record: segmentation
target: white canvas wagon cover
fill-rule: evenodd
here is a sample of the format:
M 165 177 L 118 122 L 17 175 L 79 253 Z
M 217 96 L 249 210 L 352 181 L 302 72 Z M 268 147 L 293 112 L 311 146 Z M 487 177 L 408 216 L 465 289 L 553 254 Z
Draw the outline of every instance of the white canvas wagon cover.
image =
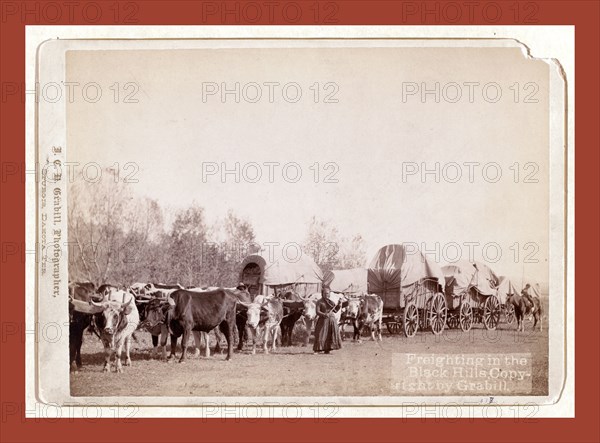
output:
M 530 295 L 535 296 L 539 298 L 541 297 L 541 284 L 536 281 L 531 279 L 525 278 L 523 282 L 523 289 L 525 288 L 528 283 L 530 287 L 529 291 Z
M 363 268 L 352 268 L 354 269 L 336 270 L 326 271 L 324 274 L 324 285 L 328 285 L 332 291 L 340 293 L 351 294 L 361 294 L 367 292 L 367 269 Z
M 521 293 L 508 277 L 504 276 L 499 276 L 499 285 L 497 289 L 497 293 L 499 300 L 501 304 L 505 304 L 509 294 L 513 294 L 518 295 Z
M 446 281 L 446 295 L 457 298 L 464 294 L 469 287 L 475 288 L 477 292 L 483 295 L 496 295 L 496 289 L 499 283 L 499 279 L 492 269 L 482 263 L 462 260 L 442 267 Z
M 437 281 L 442 289 L 444 286 L 444 275 L 438 264 L 430 259 L 421 252 L 412 247 L 408 248 L 401 244 L 390 244 L 379 249 L 371 261 L 368 270 L 368 291 L 374 293 L 379 293 L 410 286 L 422 279 L 432 279 Z
M 250 286 L 254 283 L 261 286 L 260 290 L 264 295 L 268 295 L 272 293 L 269 288 L 297 285 L 303 286 L 304 290 L 300 291 L 302 295 L 319 290 L 323 279 L 323 274 L 321 270 L 314 260 L 304 253 L 296 260 L 296 256 L 286 260 L 281 254 L 270 253 L 267 251 L 261 251 L 260 253 L 249 255 L 242 262 L 240 268 L 240 281 Z M 249 265 L 254 265 L 258 272 L 256 275 L 256 282 L 246 281 L 253 278 L 246 272 Z

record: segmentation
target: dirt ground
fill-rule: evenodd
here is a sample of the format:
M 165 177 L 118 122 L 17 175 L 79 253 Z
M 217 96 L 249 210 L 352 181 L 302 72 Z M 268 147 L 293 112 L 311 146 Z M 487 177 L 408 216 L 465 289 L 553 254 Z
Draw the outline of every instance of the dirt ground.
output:
M 311 347 L 296 346 L 278 349 L 275 353 L 264 355 L 261 347 L 254 356 L 247 346 L 242 353 L 236 352 L 231 361 L 227 362 L 223 353 L 207 357 L 191 357 L 184 363 L 161 361 L 153 355 L 149 333 L 142 331 L 135 333 L 139 341 L 133 343 L 131 354 L 132 367 L 124 367 L 124 373 L 103 373 L 104 353 L 99 339 L 86 333 L 82 350 L 83 369 L 71 375 L 71 392 L 73 396 L 392 396 L 399 395 L 393 389 L 392 358 L 393 353 L 495 353 L 531 353 L 533 395 L 547 395 L 548 359 L 548 330 L 545 318 L 543 331 L 532 331 L 532 323 L 525 321 L 525 332 L 517 333 L 515 325 L 500 324 L 496 331 L 486 331 L 482 325 L 476 325 L 468 332 L 448 328 L 438 337 L 429 332 L 418 332 L 415 337 L 407 338 L 402 335 L 389 335 L 385 329 L 382 342 L 373 342 L 367 337 L 360 343 L 351 342 L 348 338 L 343 344 L 343 348 L 328 355 L 313 355 Z M 298 339 L 304 334 L 303 326 L 298 324 L 294 334 Z M 214 337 L 211 333 L 212 346 L 214 347 Z

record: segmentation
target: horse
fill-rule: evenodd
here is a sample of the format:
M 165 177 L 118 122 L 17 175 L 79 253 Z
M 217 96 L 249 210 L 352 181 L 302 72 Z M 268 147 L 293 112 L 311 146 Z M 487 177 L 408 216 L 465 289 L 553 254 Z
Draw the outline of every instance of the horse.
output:
M 521 294 L 508 294 L 507 303 L 514 305 L 515 316 L 517 320 L 517 331 L 524 331 L 523 319 L 525 316 L 532 315 L 534 320 L 533 331 L 536 327 L 539 321 L 539 329 L 542 330 L 542 307 L 540 299 L 536 296 L 531 296 L 524 289 Z

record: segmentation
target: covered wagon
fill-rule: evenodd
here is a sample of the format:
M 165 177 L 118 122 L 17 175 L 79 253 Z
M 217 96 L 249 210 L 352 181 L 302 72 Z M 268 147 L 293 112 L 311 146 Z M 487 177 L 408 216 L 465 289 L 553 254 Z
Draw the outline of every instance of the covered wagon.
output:
M 524 278 L 522 284 L 522 290 L 526 288 L 529 284 L 529 288 L 528 291 L 531 297 L 536 297 L 541 300 L 542 289 L 541 284 L 535 280 L 528 278 Z
M 497 291 L 499 280 L 498 276 L 486 265 L 480 262 L 458 261 L 442 268 L 445 276 L 445 292 L 448 309 L 448 317 L 449 325 L 458 326 L 464 331 L 470 330 L 474 322 L 483 323 L 486 329 L 494 330 L 498 326 L 501 310 L 501 305 Z
M 247 286 L 252 297 L 259 294 L 270 295 L 291 290 L 304 297 L 321 290 L 323 274 L 318 265 L 307 254 L 302 254 L 299 258 L 287 259 L 282 256 L 271 251 L 263 251 L 248 256 L 241 262 L 239 280 Z
M 352 268 L 354 269 L 337 270 L 325 271 L 323 279 L 323 284 L 329 287 L 334 292 L 343 294 L 349 297 L 354 297 L 362 295 L 367 292 L 367 269 L 363 268 Z
M 512 280 L 505 276 L 499 276 L 499 284 L 497 290 L 497 295 L 502 308 L 504 313 L 505 319 L 508 324 L 512 324 L 516 318 L 513 304 L 507 302 L 509 296 L 514 295 L 518 295 L 521 293 L 513 283 Z
M 384 321 L 390 333 L 395 334 L 402 330 L 407 337 L 414 336 L 419 328 L 424 329 L 430 329 L 435 334 L 441 334 L 446 324 L 447 311 L 445 298 L 443 294 L 444 282 L 444 276 L 439 265 L 414 248 L 399 244 L 391 244 L 380 248 L 371 261 L 367 271 L 368 292 L 380 296 L 384 304 Z

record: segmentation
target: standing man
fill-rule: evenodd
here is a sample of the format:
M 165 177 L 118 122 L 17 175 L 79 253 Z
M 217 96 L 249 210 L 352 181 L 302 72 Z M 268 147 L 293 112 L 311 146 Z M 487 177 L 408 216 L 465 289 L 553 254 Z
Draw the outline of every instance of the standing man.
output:
M 339 326 L 335 318 L 335 312 L 341 308 L 341 299 L 337 305 L 329 298 L 330 291 L 329 287 L 324 286 L 322 290 L 322 298 L 316 302 L 316 307 L 317 321 L 315 329 L 315 338 L 313 350 L 315 354 L 322 351 L 326 354 L 329 354 L 331 350 L 336 350 L 341 348 L 341 339 L 339 331 Z

